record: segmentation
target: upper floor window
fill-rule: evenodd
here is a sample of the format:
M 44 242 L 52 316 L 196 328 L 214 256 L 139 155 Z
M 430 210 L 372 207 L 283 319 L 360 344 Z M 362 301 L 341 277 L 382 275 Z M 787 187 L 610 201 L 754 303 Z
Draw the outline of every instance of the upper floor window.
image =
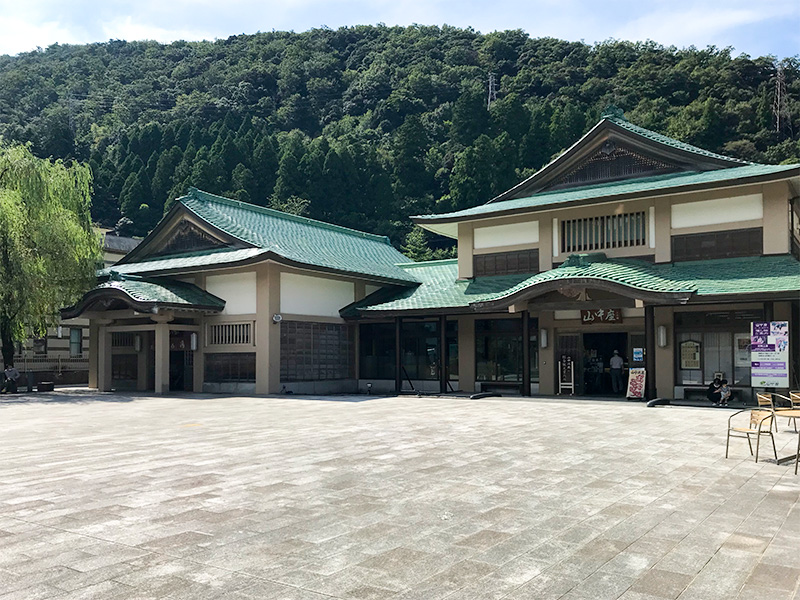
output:
M 752 228 L 672 236 L 671 243 L 672 261 L 685 261 L 740 257 L 745 256 L 758 256 L 763 254 L 763 228 Z
M 561 253 L 585 252 L 618 248 L 642 246 L 646 245 L 647 220 L 645 210 L 640 212 L 601 216 L 561 221 Z
M 539 253 L 538 249 L 475 255 L 473 259 L 473 268 L 475 277 L 498 275 L 525 274 L 539 272 Z

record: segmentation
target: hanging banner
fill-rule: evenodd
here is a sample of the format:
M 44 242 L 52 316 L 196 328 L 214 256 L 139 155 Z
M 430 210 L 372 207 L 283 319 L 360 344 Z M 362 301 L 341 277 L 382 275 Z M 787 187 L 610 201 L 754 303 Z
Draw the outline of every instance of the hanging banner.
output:
M 771 322 L 752 322 L 751 327 L 750 354 L 751 366 L 751 385 L 755 387 L 778 388 L 789 388 L 789 334 L 788 321 L 773 321 Z
M 643 368 L 629 368 L 629 376 L 626 397 L 634 399 L 643 399 L 645 396 L 645 390 L 646 370 Z

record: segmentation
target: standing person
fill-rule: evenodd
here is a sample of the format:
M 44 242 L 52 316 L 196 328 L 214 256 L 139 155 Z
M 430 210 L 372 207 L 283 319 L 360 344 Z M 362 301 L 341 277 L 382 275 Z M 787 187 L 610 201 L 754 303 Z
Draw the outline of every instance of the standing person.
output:
M 614 350 L 609 363 L 610 367 L 610 372 L 613 394 L 620 394 L 623 390 L 623 380 L 622 373 L 624 361 L 617 350 Z
M 722 384 L 721 380 L 719 378 L 715 378 L 708 388 L 707 393 L 707 399 L 711 402 L 713 406 L 717 406 L 721 403 L 722 396 L 721 392 Z
M 0 393 L 17 393 L 17 382 L 20 376 L 19 371 L 11 364 L 9 364 L 4 371 L 4 383 Z

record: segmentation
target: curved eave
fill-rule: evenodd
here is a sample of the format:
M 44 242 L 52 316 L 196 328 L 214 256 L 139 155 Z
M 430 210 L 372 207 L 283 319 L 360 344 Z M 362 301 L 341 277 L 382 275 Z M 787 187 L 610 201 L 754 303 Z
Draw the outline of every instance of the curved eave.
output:
M 589 287 L 644 301 L 649 304 L 662 304 L 666 305 L 685 304 L 694 295 L 695 291 L 673 291 L 665 292 L 634 287 L 626 284 L 597 277 L 572 277 L 552 280 L 534 284 L 515 291 L 511 293 L 488 300 L 473 303 L 469 306 L 476 311 L 497 310 L 505 308 L 512 304 L 528 300 L 565 287 Z
M 133 275 L 152 276 L 187 275 L 192 273 L 246 266 L 263 262 L 270 261 L 300 269 L 342 275 L 384 284 L 390 284 L 408 286 L 416 285 L 420 282 L 407 279 L 399 279 L 372 274 L 325 267 L 310 263 L 290 259 L 272 250 L 263 250 L 253 256 L 231 262 L 215 263 L 204 265 L 181 266 L 177 267 L 147 270 L 147 269 L 129 271 Z M 103 270 L 106 271 L 113 270 L 113 266 Z
M 222 306 L 216 305 L 177 303 L 143 300 L 137 298 L 119 288 L 98 288 L 90 291 L 75 305 L 60 310 L 62 320 L 76 318 L 90 310 L 97 304 L 108 301 L 120 300 L 125 303 L 134 311 L 145 313 L 156 313 L 162 310 L 174 310 L 210 312 L 221 312 L 224 308 L 224 301 L 220 299 Z
M 592 205 L 599 205 L 624 201 L 674 195 L 710 189 L 734 187 L 785 180 L 791 180 L 800 176 L 800 167 L 770 173 L 744 176 L 729 180 L 705 182 L 650 189 L 642 191 L 628 192 L 604 196 L 593 196 L 578 200 L 569 200 L 531 206 L 515 207 L 504 209 L 500 208 L 500 203 L 488 203 L 484 206 L 498 206 L 498 210 L 462 215 L 452 213 L 439 216 L 433 215 L 418 215 L 410 217 L 414 223 L 428 230 L 438 232 L 446 224 L 458 224 L 458 223 L 541 212 Z M 507 200 L 519 200 L 519 197 Z

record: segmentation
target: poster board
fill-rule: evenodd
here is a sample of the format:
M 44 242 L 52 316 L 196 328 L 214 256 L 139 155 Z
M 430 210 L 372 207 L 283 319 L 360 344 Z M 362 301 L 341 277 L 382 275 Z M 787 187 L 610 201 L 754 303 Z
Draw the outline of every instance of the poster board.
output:
M 626 398 L 639 399 L 643 399 L 645 396 L 646 368 L 631 368 L 629 371 L 628 384 L 626 394 Z
M 751 342 L 750 346 L 751 364 L 751 384 L 755 387 L 778 388 L 789 388 L 789 328 L 788 321 L 773 321 L 771 322 L 751 322 Z
M 750 333 L 734 333 L 734 367 L 751 367 L 750 346 Z
M 680 369 L 685 370 L 697 370 L 701 368 L 700 361 L 700 353 L 701 345 L 699 341 L 691 340 L 687 340 L 679 344 L 680 352 Z

